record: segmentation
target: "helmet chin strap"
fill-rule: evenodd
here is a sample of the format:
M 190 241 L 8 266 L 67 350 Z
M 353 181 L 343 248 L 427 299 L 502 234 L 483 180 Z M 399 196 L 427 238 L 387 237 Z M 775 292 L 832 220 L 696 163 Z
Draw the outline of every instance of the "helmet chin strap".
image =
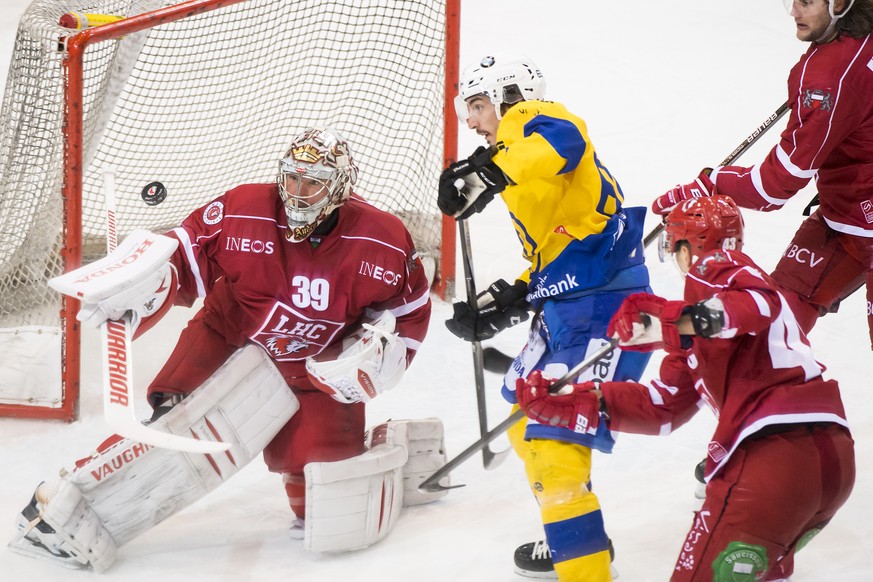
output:
M 834 14 L 834 0 L 830 0 L 828 3 L 828 12 L 831 18 L 830 23 L 821 36 L 813 41 L 817 43 L 827 39 L 833 32 L 839 19 L 846 15 L 853 5 L 855 0 L 848 0 L 848 6 L 839 14 Z

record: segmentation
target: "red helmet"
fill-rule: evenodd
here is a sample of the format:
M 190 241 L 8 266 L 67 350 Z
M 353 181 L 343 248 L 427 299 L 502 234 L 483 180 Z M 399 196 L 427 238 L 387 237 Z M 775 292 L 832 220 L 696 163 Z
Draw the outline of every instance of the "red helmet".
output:
M 681 241 L 686 241 L 690 244 L 692 256 L 695 258 L 707 252 L 719 249 L 732 250 L 742 250 L 744 223 L 738 207 L 730 197 L 723 195 L 715 195 L 710 197 L 693 198 L 682 202 L 671 211 L 667 216 L 659 247 L 659 255 L 663 261 L 664 255 L 675 252 L 676 244 Z

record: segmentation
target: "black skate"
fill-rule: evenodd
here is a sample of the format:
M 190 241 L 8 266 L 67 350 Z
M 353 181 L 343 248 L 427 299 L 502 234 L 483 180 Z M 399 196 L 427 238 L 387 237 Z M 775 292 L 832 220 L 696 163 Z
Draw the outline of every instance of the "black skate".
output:
M 550 550 L 545 539 L 520 545 L 515 551 L 514 560 L 516 573 L 525 577 L 552 580 L 557 580 L 557 575 L 554 569 Z M 608 545 L 611 561 L 614 560 L 614 548 L 610 539 Z M 612 579 L 618 579 L 618 573 L 614 566 L 611 566 Z

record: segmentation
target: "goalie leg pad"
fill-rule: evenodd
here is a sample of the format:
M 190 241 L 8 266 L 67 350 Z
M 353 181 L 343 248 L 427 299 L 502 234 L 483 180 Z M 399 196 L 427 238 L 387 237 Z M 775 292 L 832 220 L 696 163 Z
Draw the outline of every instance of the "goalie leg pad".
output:
M 418 488 L 421 483 L 436 471 L 447 463 L 444 440 L 443 425 L 439 418 L 418 419 L 390 421 L 371 428 L 366 436 L 369 448 L 378 444 L 400 445 L 407 449 L 408 459 L 403 468 L 403 503 L 404 507 L 430 503 L 446 495 L 448 491 L 421 492 Z M 447 476 L 444 485 L 449 485 Z
M 320 552 L 338 552 L 362 549 L 382 539 L 393 527 L 402 507 L 403 491 L 402 467 L 408 461 L 405 447 L 379 444 L 360 455 L 342 461 L 308 463 L 304 469 L 306 484 L 306 511 L 304 546 L 306 550 Z
M 89 458 L 79 461 L 71 472 L 62 471 L 60 481 L 39 488 L 35 497 L 38 520 L 27 533 L 12 540 L 16 545 L 31 544 L 31 555 L 43 546 L 68 550 L 63 541 L 74 538 L 82 547 L 72 547 L 73 564 L 89 564 L 96 570 L 106 569 L 114 559 L 115 549 L 199 499 L 236 473 L 258 455 L 298 409 L 299 403 L 275 366 L 263 350 L 253 345 L 239 350 L 200 387 L 152 425 L 171 433 L 232 443 L 230 450 L 215 455 L 192 453 L 156 448 L 116 436 L 109 439 Z M 44 551 L 45 557 L 71 565 L 71 560 L 58 560 L 52 551 Z M 42 535 L 41 521 L 54 531 L 48 537 Z M 22 515 L 29 525 L 32 521 L 26 508 Z M 103 541 L 107 535 L 114 544 Z
M 375 426 L 368 431 L 365 439 L 368 450 L 361 455 L 337 462 L 310 463 L 305 466 L 306 496 L 306 517 L 304 529 L 304 548 L 310 551 L 335 552 L 361 549 L 383 539 L 393 527 L 402 507 L 432 502 L 444 496 L 447 491 L 419 492 L 418 485 L 446 463 L 442 421 L 437 418 L 422 419 L 391 421 Z

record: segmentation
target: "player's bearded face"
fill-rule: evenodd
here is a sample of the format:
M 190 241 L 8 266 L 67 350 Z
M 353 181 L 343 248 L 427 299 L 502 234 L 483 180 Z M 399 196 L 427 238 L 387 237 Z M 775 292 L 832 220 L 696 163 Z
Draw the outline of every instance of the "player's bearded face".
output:
M 786 7 L 793 18 L 796 26 L 796 35 L 799 40 L 806 42 L 813 42 L 819 40 L 825 32 L 831 20 L 826 0 L 785 0 Z

